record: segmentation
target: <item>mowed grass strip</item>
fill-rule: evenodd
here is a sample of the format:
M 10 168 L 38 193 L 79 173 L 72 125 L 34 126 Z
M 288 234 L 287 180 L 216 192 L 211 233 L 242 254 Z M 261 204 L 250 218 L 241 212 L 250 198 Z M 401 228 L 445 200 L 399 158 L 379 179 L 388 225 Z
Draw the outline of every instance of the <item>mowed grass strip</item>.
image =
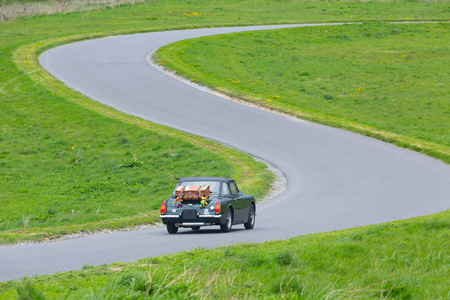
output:
M 352 130 L 425 153 L 450 163 L 450 88 L 447 83 L 450 74 L 447 66 L 450 55 L 450 27 L 449 23 L 427 24 L 391 24 L 369 23 L 360 25 L 296 28 L 208 37 L 180 42 L 163 47 L 154 55 L 157 61 L 194 82 L 206 85 L 229 95 L 256 103 L 263 106 L 316 122 Z
M 141 260 L 131 264 L 118 263 L 96 267 L 87 266 L 82 270 L 0 284 L 0 292 L 3 299 L 14 299 L 18 296 L 41 295 L 46 299 L 243 299 L 448 299 L 450 278 L 450 210 L 431 217 L 424 217 L 340 231 L 301 236 L 284 241 L 276 241 L 259 244 L 244 244 L 214 249 L 202 249 Z

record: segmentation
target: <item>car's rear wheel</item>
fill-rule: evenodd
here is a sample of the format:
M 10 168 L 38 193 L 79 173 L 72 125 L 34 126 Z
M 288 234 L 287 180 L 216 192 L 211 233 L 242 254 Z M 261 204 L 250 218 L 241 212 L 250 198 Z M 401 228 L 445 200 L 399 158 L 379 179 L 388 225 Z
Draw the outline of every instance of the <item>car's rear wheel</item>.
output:
M 220 225 L 221 231 L 226 232 L 230 232 L 231 230 L 233 218 L 233 214 L 230 208 L 228 208 L 226 218 L 225 224 L 222 224 Z
M 170 222 L 166 224 L 168 233 L 173 234 L 177 233 L 178 229 L 179 228 L 175 226 L 175 223 L 170 223 Z
M 195 231 L 196 231 L 200 230 L 200 226 L 192 226 L 191 229 Z
M 249 212 L 249 217 L 247 222 L 243 224 L 246 229 L 253 229 L 255 222 L 255 208 L 254 204 L 251 204 Z

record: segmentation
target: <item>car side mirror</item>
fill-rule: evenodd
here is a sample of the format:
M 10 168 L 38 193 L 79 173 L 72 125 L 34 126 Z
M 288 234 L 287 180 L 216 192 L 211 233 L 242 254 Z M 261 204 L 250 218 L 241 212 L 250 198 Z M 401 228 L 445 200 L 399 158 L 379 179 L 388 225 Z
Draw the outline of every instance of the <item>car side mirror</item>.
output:
M 244 196 L 244 192 L 242 191 L 240 191 L 238 195 L 240 196 L 238 197 L 240 197 Z

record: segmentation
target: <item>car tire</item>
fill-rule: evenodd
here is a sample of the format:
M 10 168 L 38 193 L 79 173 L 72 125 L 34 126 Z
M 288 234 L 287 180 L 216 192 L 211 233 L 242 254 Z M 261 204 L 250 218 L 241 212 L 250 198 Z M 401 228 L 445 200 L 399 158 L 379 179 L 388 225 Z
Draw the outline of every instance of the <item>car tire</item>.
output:
M 200 230 L 200 226 L 192 226 L 191 229 L 195 231 L 199 231 Z
M 233 214 L 231 209 L 229 208 L 228 207 L 226 218 L 225 224 L 221 224 L 220 227 L 222 232 L 230 232 L 232 227 L 233 219 Z
M 255 210 L 255 205 L 253 204 L 251 204 L 249 212 L 249 217 L 247 222 L 245 223 L 244 224 L 245 229 L 252 229 L 254 228 L 255 220 L 255 215 L 256 217 Z
M 170 223 L 170 222 L 166 224 L 168 233 L 170 234 L 174 234 L 177 233 L 178 229 L 179 228 L 175 226 L 175 223 Z

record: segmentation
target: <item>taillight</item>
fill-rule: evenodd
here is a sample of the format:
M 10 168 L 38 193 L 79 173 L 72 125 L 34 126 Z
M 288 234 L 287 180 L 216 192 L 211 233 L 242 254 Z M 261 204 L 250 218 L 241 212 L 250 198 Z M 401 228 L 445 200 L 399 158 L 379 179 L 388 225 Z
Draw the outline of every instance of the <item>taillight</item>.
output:
M 161 214 L 165 214 L 166 212 L 167 205 L 166 201 L 163 201 L 160 208 L 160 212 Z
M 220 213 L 220 209 L 221 205 L 220 201 L 217 201 L 215 205 L 215 213 L 218 214 Z

